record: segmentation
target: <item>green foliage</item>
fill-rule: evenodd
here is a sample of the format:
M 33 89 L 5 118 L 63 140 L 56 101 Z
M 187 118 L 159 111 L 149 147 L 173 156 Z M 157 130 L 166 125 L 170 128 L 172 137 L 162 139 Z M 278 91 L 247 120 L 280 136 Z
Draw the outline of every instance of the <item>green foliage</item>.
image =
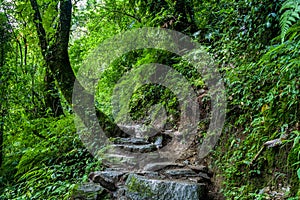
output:
M 71 43 L 69 49 L 70 61 L 75 72 L 79 69 L 89 53 L 107 38 L 126 30 L 146 26 L 162 27 L 184 32 L 208 47 L 215 60 L 218 62 L 226 84 L 229 105 L 224 133 L 214 155 L 214 165 L 218 167 L 223 182 L 222 191 L 228 199 L 264 199 L 269 198 L 268 194 L 260 193 L 261 189 L 269 186 L 280 191 L 279 183 L 292 189 L 285 194 L 286 198 L 295 199 L 299 196 L 300 162 L 299 109 L 300 84 L 299 86 L 300 44 L 299 0 L 238 1 L 218 0 L 196 1 L 188 0 L 169 1 L 153 1 L 129 0 L 119 1 L 107 0 L 99 2 L 90 0 L 84 9 L 77 5 L 72 5 L 74 10 Z M 48 94 L 60 97 L 56 92 L 45 88 L 45 63 L 40 51 L 36 51 L 39 47 L 37 34 L 31 30 L 35 30 L 29 1 L 7 1 L 0 5 L 0 11 L 4 10 L 10 21 L 6 24 L 2 14 L 0 19 L 9 31 L 9 37 L 0 40 L 1 48 L 6 50 L 4 59 L 2 50 L 0 80 L 1 86 L 1 127 L 3 131 L 3 162 L 0 175 L 0 199 L 67 199 L 78 182 L 86 181 L 89 171 L 101 169 L 101 164 L 92 157 L 82 145 L 75 131 L 72 115 L 68 114 L 59 118 L 50 117 L 51 109 L 47 108 L 45 97 Z M 187 78 L 195 91 L 205 88 L 205 82 L 193 67 L 183 59 L 168 52 L 152 49 L 144 49 L 130 52 L 115 60 L 102 75 L 96 92 L 95 105 L 112 118 L 111 99 L 114 87 L 120 78 L 131 70 L 138 69 L 142 64 L 159 63 L 170 66 Z M 170 89 L 156 84 L 148 84 L 134 90 L 129 103 L 131 116 L 138 121 L 148 122 L 147 113 L 155 105 L 163 105 L 174 127 L 180 115 L 178 99 Z M 55 41 L 55 33 L 59 22 L 58 1 L 38 1 L 48 41 Z M 287 133 L 287 137 L 280 146 L 260 151 L 266 141 L 278 138 Z M 130 190 L 135 191 L 146 188 L 133 180 Z M 131 85 L 132 80 L 121 84 Z M 1 37 L 4 30 L 1 26 Z
M 199 2 L 195 8 L 195 12 L 198 14 L 194 16 L 199 30 L 193 34 L 201 43 L 206 44 L 210 47 L 210 50 L 213 54 L 215 59 L 219 60 L 223 65 L 223 69 L 231 68 L 244 62 L 248 62 L 258 60 L 261 54 L 263 54 L 266 46 L 270 44 L 271 40 L 276 37 L 279 31 L 278 19 L 280 6 L 280 1 L 261 1 L 257 0 L 253 1 L 233 1 L 223 0 L 219 1 L 213 0 Z
M 299 167 L 299 154 L 300 150 L 297 144 L 299 139 L 298 133 L 300 117 L 299 98 L 300 94 L 299 79 L 299 71 L 300 43 L 296 40 L 291 40 L 284 43 L 271 46 L 258 62 L 238 66 L 233 69 L 227 71 L 227 86 L 230 103 L 230 107 L 228 123 L 226 132 L 234 132 L 232 136 L 224 136 L 223 140 L 227 139 L 226 146 L 227 151 L 221 157 L 222 161 L 225 157 L 227 165 L 221 162 L 220 168 L 224 171 L 226 181 L 225 194 L 229 197 L 235 196 L 242 191 L 240 198 L 248 199 L 247 195 L 256 194 L 268 183 L 279 190 L 278 184 L 292 185 L 291 194 L 296 195 L 299 182 L 296 174 Z M 261 148 L 264 142 L 277 138 L 284 134 L 288 134 L 288 138 L 280 148 L 269 149 L 260 154 L 257 160 L 252 163 L 255 156 Z M 239 185 L 235 182 L 239 179 Z
M 145 114 L 149 112 L 151 107 L 152 106 L 156 104 L 160 104 L 166 108 L 166 113 L 169 117 L 169 122 L 171 122 L 175 127 L 175 122 L 179 120 L 179 104 L 176 97 L 169 89 L 164 87 L 160 85 L 152 84 L 148 84 L 150 85 L 145 85 L 138 89 L 132 96 L 130 104 L 130 111 L 134 120 L 141 120 L 141 117 L 145 119 L 141 121 L 147 122 L 147 120 Z
M 139 181 L 136 177 L 132 176 L 130 176 L 129 179 L 127 186 L 128 186 L 128 190 L 131 192 L 136 193 L 141 193 L 142 191 L 142 196 L 146 198 L 152 197 L 154 195 L 152 190 L 151 189 L 148 184 L 141 182 L 143 181 Z
M 280 10 L 280 12 L 282 12 L 280 19 L 281 35 L 280 35 L 282 43 L 283 42 L 284 42 L 286 35 L 290 27 L 297 22 L 300 18 L 300 1 L 298 0 L 288 0 L 284 2 Z
M 19 198 L 26 199 L 50 199 L 52 198 L 67 199 L 71 193 L 72 189 L 78 181 L 87 179 L 86 175 L 92 170 L 100 170 L 99 165 L 82 145 L 80 140 L 76 134 L 72 115 L 58 119 L 41 119 L 30 121 L 34 124 L 43 124 L 43 129 L 37 130 L 46 137 L 42 139 L 28 141 L 19 154 L 13 154 L 5 160 L 4 166 L 2 167 L 3 171 L 0 175 L 3 181 L 1 185 L 5 186 L 2 190 L 0 198 L 9 199 L 15 199 Z M 11 145 L 10 149 L 13 151 L 19 150 L 20 136 L 24 134 L 28 138 L 31 134 L 30 129 L 24 129 L 24 132 L 19 134 L 15 139 L 14 144 L 6 144 L 6 148 Z M 12 170 L 8 166 L 14 166 L 15 174 L 10 174 Z M 10 163 L 15 161 L 16 164 Z

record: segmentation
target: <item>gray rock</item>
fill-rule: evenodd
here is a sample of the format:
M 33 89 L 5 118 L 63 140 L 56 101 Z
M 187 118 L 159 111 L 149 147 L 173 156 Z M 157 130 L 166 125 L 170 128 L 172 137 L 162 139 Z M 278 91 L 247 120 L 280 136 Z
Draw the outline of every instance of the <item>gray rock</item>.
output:
M 108 166 L 112 167 L 116 167 L 120 168 L 120 167 L 124 168 L 124 165 L 133 164 L 135 164 L 135 158 L 133 156 L 123 155 L 125 154 L 117 151 L 115 152 L 106 154 L 106 156 L 103 160 Z
M 113 147 L 117 147 L 122 149 L 126 151 L 133 152 L 135 152 L 144 153 L 153 151 L 157 149 L 155 144 L 138 145 L 127 145 L 120 144 L 116 145 L 112 145 Z
M 137 128 L 137 126 L 135 125 L 130 126 L 126 125 L 119 125 L 120 130 L 121 129 L 128 134 L 132 136 L 134 136 Z
M 206 184 L 186 182 L 182 181 L 174 180 L 162 180 L 145 178 L 145 177 L 134 174 L 130 174 L 125 184 L 127 188 L 126 195 L 129 199 L 136 200 L 170 200 L 168 199 L 177 200 L 193 200 L 206 199 L 207 191 Z
M 159 177 L 159 173 L 158 172 L 148 171 L 139 171 L 141 172 L 137 172 L 136 174 L 149 177 L 152 178 L 158 178 Z
M 181 164 L 172 162 L 160 162 L 156 163 L 150 163 L 143 167 L 145 168 L 142 170 L 147 171 L 158 171 L 166 168 L 177 167 L 182 167 L 185 165 Z
M 77 189 L 75 189 L 72 195 L 71 200 L 96 200 L 103 199 L 104 196 L 108 194 L 106 190 L 98 184 L 92 183 L 84 183 L 81 185 L 79 185 Z
M 197 176 L 197 173 L 190 169 L 187 169 L 183 168 L 181 169 L 176 169 L 166 170 L 164 173 L 165 175 L 173 177 L 192 177 Z
M 199 172 L 198 175 L 200 177 L 207 181 L 210 181 L 211 180 L 209 176 L 205 173 L 201 172 Z
M 117 137 L 119 138 L 114 138 L 113 141 L 114 144 L 125 144 L 138 145 L 142 145 L 149 144 L 149 143 L 146 139 L 142 138 L 123 138 Z
M 208 167 L 203 165 L 188 165 L 189 168 L 197 172 L 203 172 L 207 173 L 208 171 Z
M 163 136 L 158 136 L 155 141 L 154 143 L 156 147 L 157 148 L 161 148 L 163 144 Z
M 128 171 L 123 170 L 123 171 L 110 170 L 107 170 L 103 171 L 98 171 L 93 173 L 95 173 L 105 177 L 112 180 L 112 181 L 116 183 L 117 182 L 119 181 L 122 176 L 128 172 Z
M 121 186 L 117 191 L 113 193 L 113 197 L 115 197 L 112 199 L 123 200 L 121 199 L 125 200 L 128 198 L 125 196 L 126 192 L 126 188 L 123 186 Z
M 115 171 L 127 173 L 129 171 L 122 169 L 124 168 L 106 168 L 105 171 Z
M 93 172 L 89 174 L 89 179 L 95 183 L 100 183 L 100 185 L 107 189 L 111 191 L 115 191 L 117 188 L 117 184 L 120 179 L 126 172 L 120 171 L 122 172 L 116 171 L 96 171 L 98 172 Z

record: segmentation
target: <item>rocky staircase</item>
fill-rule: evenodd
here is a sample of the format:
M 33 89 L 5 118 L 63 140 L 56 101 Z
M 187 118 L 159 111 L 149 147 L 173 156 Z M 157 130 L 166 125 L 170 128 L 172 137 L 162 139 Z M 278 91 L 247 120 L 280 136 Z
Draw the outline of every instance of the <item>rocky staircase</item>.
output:
M 91 200 L 102 199 L 133 200 L 187 200 L 214 199 L 209 196 L 209 189 L 211 186 L 211 179 L 213 175 L 206 166 L 195 163 L 189 163 L 188 161 L 178 162 L 172 162 L 157 159 L 157 162 L 147 163 L 141 167 L 136 168 L 136 163 L 132 160 L 130 156 L 124 156 L 124 152 L 143 153 L 147 153 L 159 150 L 166 142 L 169 138 L 164 135 L 160 134 L 150 139 L 138 138 L 134 137 L 130 138 L 114 138 L 112 141 L 112 146 L 119 150 L 108 153 L 107 158 L 113 159 L 117 158 L 118 162 L 122 162 L 122 165 L 113 165 L 102 171 L 91 172 L 89 175 L 90 182 L 80 185 L 73 194 L 72 199 L 76 200 L 91 199 Z

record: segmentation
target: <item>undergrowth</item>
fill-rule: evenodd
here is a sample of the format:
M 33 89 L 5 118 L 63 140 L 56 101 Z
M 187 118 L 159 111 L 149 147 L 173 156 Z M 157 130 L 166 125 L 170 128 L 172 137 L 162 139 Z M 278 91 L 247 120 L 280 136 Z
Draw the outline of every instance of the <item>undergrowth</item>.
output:
M 12 128 L 10 137 L 7 141 L 13 141 L 13 143 L 6 143 L 6 156 L 0 173 L 1 185 L 0 199 L 68 199 L 77 183 L 87 180 L 87 175 L 90 171 L 99 170 L 101 166 L 99 161 L 95 160 L 83 146 L 79 138 L 76 133 L 72 115 L 58 119 L 54 118 L 40 118 L 36 120 L 32 120 L 28 121 L 24 124 L 19 124 L 22 128 L 18 134 Z M 31 131 L 38 131 L 41 137 L 33 136 Z M 27 137 L 26 144 L 22 144 L 22 137 Z M 29 136 L 33 139 L 28 140 Z M 10 168 L 14 165 L 14 169 Z

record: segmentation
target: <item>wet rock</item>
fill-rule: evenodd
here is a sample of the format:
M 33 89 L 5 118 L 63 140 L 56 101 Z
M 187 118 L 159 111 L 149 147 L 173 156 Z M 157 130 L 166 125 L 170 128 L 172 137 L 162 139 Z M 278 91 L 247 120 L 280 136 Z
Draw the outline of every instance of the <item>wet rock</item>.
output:
M 157 171 L 168 168 L 183 167 L 184 165 L 182 164 L 170 162 L 159 162 L 157 163 L 150 163 L 145 166 L 143 170 L 146 171 Z
M 72 195 L 71 200 L 98 200 L 103 199 L 104 196 L 108 194 L 108 193 L 103 187 L 98 184 L 92 183 L 92 182 L 90 183 L 85 183 L 81 185 L 76 189 L 75 190 Z
M 207 191 L 205 184 L 188 182 L 181 181 L 175 180 L 177 181 L 171 180 L 162 180 L 145 178 L 145 177 L 134 174 L 130 174 L 126 181 L 125 185 L 127 186 L 127 190 L 125 195 L 130 199 L 135 200 L 151 200 L 149 199 L 158 200 L 166 200 L 170 199 L 175 200 L 181 200 L 185 199 L 192 200 L 206 199 Z

